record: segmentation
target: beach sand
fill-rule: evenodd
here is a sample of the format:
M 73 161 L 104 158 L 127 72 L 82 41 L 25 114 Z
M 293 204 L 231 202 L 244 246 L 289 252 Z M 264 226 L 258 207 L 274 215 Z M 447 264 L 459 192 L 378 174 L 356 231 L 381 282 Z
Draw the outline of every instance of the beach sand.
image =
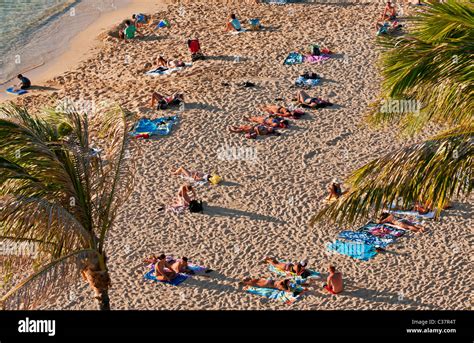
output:
M 322 207 L 327 185 L 333 177 L 343 178 L 356 168 L 377 157 L 415 141 L 411 139 L 401 139 L 396 130 L 372 130 L 363 120 L 369 104 L 377 98 L 380 78 L 376 66 L 378 53 L 374 47 L 374 22 L 381 9 L 380 4 L 347 5 L 225 5 L 215 6 L 215 2 L 192 2 L 194 4 L 172 5 L 155 16 L 169 19 L 173 27 L 157 38 L 126 43 L 111 39 L 76 69 L 51 80 L 47 85 L 58 90 L 15 99 L 20 103 L 35 107 L 46 104 L 51 93 L 60 98 L 69 97 L 76 100 L 116 101 L 139 117 L 179 114 L 180 124 L 169 137 L 137 142 L 142 147 L 136 190 L 125 204 L 107 240 L 107 249 L 112 282 L 110 291 L 111 305 L 113 309 L 189 309 L 193 310 L 294 309 L 312 310 L 411 309 L 472 309 L 473 278 L 468 271 L 472 263 L 472 200 L 466 203 L 454 202 L 453 208 L 444 212 L 440 222 L 426 222 L 427 232 L 421 235 L 409 234 L 390 247 L 388 252 L 366 262 L 327 253 L 325 244 L 334 240 L 341 228 L 331 224 L 308 225 L 311 216 Z M 272 275 L 260 261 L 268 255 L 291 260 L 309 259 L 309 266 L 326 276 L 327 264 L 332 263 L 344 274 L 346 291 L 336 297 L 320 291 L 320 281 L 298 302 L 290 306 L 243 292 L 236 283 L 245 276 L 266 277 Z M 227 133 L 227 125 L 244 123 L 243 116 L 258 114 L 258 105 L 274 103 L 276 98 L 291 99 L 296 90 L 291 87 L 296 77 L 304 71 L 313 71 L 323 76 L 323 82 L 309 93 L 331 100 L 336 106 L 313 111 L 305 118 L 294 122 L 281 136 L 247 140 L 241 135 Z M 216 187 L 202 186 L 197 190 L 205 203 L 204 214 L 166 215 L 157 208 L 171 201 L 183 180 L 170 176 L 170 170 L 182 166 L 203 171 L 217 171 L 227 182 Z M 177 287 L 143 281 L 145 266 L 140 262 L 145 256 L 162 252 L 187 257 L 216 271 L 208 277 L 194 277 Z M 151 77 L 144 75 L 145 65 L 161 55 L 189 60 L 185 39 L 198 32 L 203 51 L 210 58 L 195 63 L 191 68 L 167 77 Z M 282 61 L 290 51 L 304 48 L 317 41 L 335 51 L 336 57 L 317 65 L 284 66 Z M 91 291 L 85 283 L 79 283 L 77 287 L 42 305 L 43 309 L 95 309 Z M 180 90 L 186 95 L 186 104 L 183 111 L 159 113 L 148 108 L 152 89 L 167 95 Z M 224 18 L 233 11 L 243 20 L 258 16 L 268 30 L 234 35 L 223 33 Z M 233 159 L 232 150 L 251 152 L 253 160 Z M 257 88 L 240 88 L 233 85 L 243 81 L 255 82 Z

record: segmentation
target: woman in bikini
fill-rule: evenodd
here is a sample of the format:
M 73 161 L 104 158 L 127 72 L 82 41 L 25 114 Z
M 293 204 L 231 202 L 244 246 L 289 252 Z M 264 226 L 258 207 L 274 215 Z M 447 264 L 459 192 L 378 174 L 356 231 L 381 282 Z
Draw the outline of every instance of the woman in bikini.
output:
M 287 263 L 279 262 L 277 259 L 268 257 L 265 260 L 265 262 L 270 264 L 274 266 L 274 267 L 278 269 L 289 273 L 298 275 L 299 276 L 306 277 L 310 274 L 309 273 L 306 268 L 307 264 L 307 262 L 305 261 L 301 261 L 295 264 L 293 263 Z
M 273 105 L 266 105 L 260 108 L 262 109 L 262 110 L 270 114 L 276 115 L 280 117 L 285 117 L 289 118 L 298 119 L 303 115 L 305 114 L 305 112 L 301 110 L 290 110 L 283 106 Z
M 176 106 L 184 102 L 184 95 L 181 93 L 176 93 L 170 96 L 164 96 L 156 92 L 152 92 L 151 108 L 155 107 L 155 103 L 157 103 L 158 107 L 156 108 L 161 109 L 165 109 L 170 106 Z
M 318 98 L 312 97 L 307 93 L 302 90 L 297 93 L 297 102 L 302 105 L 305 106 L 312 108 L 322 108 L 328 106 L 332 106 L 333 104 L 328 101 Z
M 248 286 L 263 288 L 267 288 L 280 290 L 288 292 L 292 292 L 289 279 L 286 279 L 278 281 L 273 280 L 269 279 L 259 279 L 245 278 L 241 283 Z
M 172 172 L 173 175 L 182 176 L 193 179 L 193 180 L 198 182 L 203 181 L 209 181 L 212 175 L 192 170 L 187 170 L 187 169 L 183 167 L 179 167 L 176 171 Z
M 243 118 L 249 121 L 254 122 L 267 126 L 278 128 L 288 128 L 289 124 L 288 120 L 279 117 L 277 116 L 272 115 L 268 116 L 250 117 Z
M 278 135 L 279 135 L 279 131 L 278 133 L 273 127 L 268 127 L 264 125 L 258 124 L 260 125 L 251 125 L 229 126 L 229 128 L 228 128 L 230 132 L 239 133 L 247 133 L 245 134 L 249 136 L 248 138 L 256 138 L 256 136 L 273 135 L 271 134 Z
M 378 222 L 380 224 L 388 223 L 402 228 L 408 230 L 415 232 L 424 232 L 425 229 L 421 226 L 415 225 L 409 221 L 404 219 L 398 220 L 391 214 L 387 212 L 383 212 L 380 216 Z

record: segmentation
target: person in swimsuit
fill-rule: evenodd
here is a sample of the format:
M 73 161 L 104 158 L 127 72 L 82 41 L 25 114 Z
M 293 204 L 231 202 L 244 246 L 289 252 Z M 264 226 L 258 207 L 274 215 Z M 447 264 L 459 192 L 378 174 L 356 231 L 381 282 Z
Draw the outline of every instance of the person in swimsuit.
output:
M 305 114 L 305 112 L 300 110 L 290 110 L 283 106 L 273 105 L 266 105 L 260 108 L 262 109 L 262 110 L 270 114 L 272 114 L 276 115 L 280 117 L 287 117 L 291 118 L 298 119 L 303 115 Z
M 305 92 L 305 91 L 302 90 L 297 93 L 297 102 L 302 105 L 305 106 L 312 108 L 322 108 L 328 106 L 332 106 L 333 104 L 328 101 L 318 98 L 311 97 L 310 95 Z
M 270 116 L 249 117 L 243 118 L 248 121 L 255 122 L 267 126 L 279 128 L 288 128 L 289 124 L 288 120 L 281 118 L 277 116 L 270 115 Z
M 290 273 L 295 274 L 304 278 L 310 275 L 306 268 L 307 266 L 307 261 L 301 261 L 295 264 L 293 263 L 287 263 L 279 262 L 277 259 L 268 257 L 265 260 L 265 262 L 270 264 L 274 266 L 276 268 L 283 271 Z
M 230 132 L 239 133 L 246 133 L 246 137 L 251 138 L 255 138 L 258 136 L 270 135 L 274 134 L 275 135 L 279 135 L 279 134 L 273 127 L 269 127 L 259 124 L 261 125 L 247 125 L 233 126 L 229 126 L 229 130 Z
M 157 258 L 157 262 L 155 264 L 155 274 L 157 279 L 163 281 L 170 281 L 174 279 L 177 275 L 177 273 L 173 270 L 171 266 L 166 260 L 166 254 L 162 254 Z
M 329 201 L 333 199 L 337 199 L 345 193 L 343 191 L 342 193 L 341 185 L 340 181 L 337 179 L 333 179 L 331 183 L 328 188 L 329 194 L 329 195 L 327 199 Z
M 183 184 L 180 188 L 177 195 L 178 204 L 182 206 L 189 206 L 190 202 L 195 199 L 197 199 L 197 195 L 195 190 L 192 186 L 188 184 Z M 189 194 L 192 193 L 192 196 Z
M 328 267 L 329 275 L 327 278 L 327 283 L 323 285 L 323 288 L 327 291 L 332 294 L 337 294 L 342 292 L 344 287 L 343 282 L 342 273 L 336 271 L 336 268 L 331 265 Z
M 187 169 L 183 167 L 179 167 L 176 171 L 172 172 L 173 175 L 184 176 L 198 182 L 200 181 L 204 181 L 208 182 L 211 177 L 211 175 L 196 171 L 190 170 Z
M 408 230 L 415 232 L 424 232 L 425 229 L 422 227 L 414 224 L 407 220 L 401 219 L 403 220 L 397 220 L 392 214 L 387 212 L 383 212 L 380 216 L 378 222 L 380 224 L 388 223 L 402 228 Z
M 165 109 L 169 107 L 170 106 L 175 106 L 179 105 L 184 102 L 184 95 L 181 93 L 176 93 L 172 95 L 167 97 L 155 92 L 152 93 L 151 104 L 151 108 L 155 107 L 155 103 L 157 103 L 157 109 Z
M 395 6 L 392 5 L 391 1 L 387 1 L 387 2 L 381 17 L 380 19 L 383 20 L 395 20 L 396 18 L 396 11 Z
M 244 285 L 255 287 L 263 288 L 267 288 L 280 290 L 288 292 L 292 292 L 290 284 L 290 279 L 286 279 L 278 281 L 273 280 L 269 279 L 259 279 L 245 278 L 241 283 Z
M 226 29 L 225 30 L 226 32 L 233 31 L 241 31 L 242 29 L 241 25 L 239 20 L 237 19 L 235 14 L 231 14 L 229 17 L 229 19 L 226 25 Z
M 186 257 L 182 257 L 184 258 L 173 260 L 170 264 L 172 270 L 176 273 L 194 274 L 194 273 L 188 266 L 188 258 Z

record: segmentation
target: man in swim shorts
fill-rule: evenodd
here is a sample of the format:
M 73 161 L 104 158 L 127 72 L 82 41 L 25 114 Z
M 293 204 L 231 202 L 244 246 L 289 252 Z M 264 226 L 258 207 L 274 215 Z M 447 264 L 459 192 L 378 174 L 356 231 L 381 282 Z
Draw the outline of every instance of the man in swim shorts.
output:
M 336 268 L 331 265 L 328 267 L 329 275 L 327 279 L 327 283 L 323 285 L 323 288 L 327 291 L 332 294 L 337 294 L 342 292 L 343 290 L 343 282 L 342 273 L 336 271 Z

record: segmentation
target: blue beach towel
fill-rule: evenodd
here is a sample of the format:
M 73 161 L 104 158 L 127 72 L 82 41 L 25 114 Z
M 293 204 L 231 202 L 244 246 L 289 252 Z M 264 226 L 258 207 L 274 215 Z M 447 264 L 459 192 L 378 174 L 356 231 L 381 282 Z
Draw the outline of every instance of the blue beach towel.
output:
M 314 87 L 318 85 L 321 81 L 321 79 L 307 79 L 302 76 L 300 76 L 296 79 L 295 84 L 296 86 L 303 87 Z
M 293 291 L 301 292 L 296 296 L 291 292 L 282 291 L 274 289 L 248 286 L 244 290 L 249 293 L 266 297 L 273 300 L 277 300 L 289 305 L 295 302 L 304 294 L 305 290 L 303 287 L 297 284 L 292 284 Z
M 5 92 L 16 95 L 21 95 L 29 92 L 26 90 L 21 89 L 16 91 L 14 91 L 14 87 L 11 87 L 5 90 L 7 91 Z
M 339 233 L 338 238 L 344 239 L 349 241 L 356 242 L 364 243 L 368 245 L 373 245 L 373 246 L 385 248 L 389 244 L 395 242 L 395 236 L 390 236 L 383 238 L 378 237 L 373 235 L 369 232 L 365 231 L 343 231 Z
M 167 117 L 163 117 L 151 120 L 147 118 L 141 118 L 137 123 L 131 133 L 132 136 L 136 136 L 141 134 L 158 135 L 169 135 L 171 131 L 173 126 L 178 122 L 178 116 L 169 116 Z
M 337 240 L 333 243 L 329 243 L 327 247 L 328 251 L 334 251 L 340 254 L 346 255 L 354 258 L 366 261 L 374 257 L 377 253 L 375 249 L 375 246 L 362 243 L 349 242 Z
M 155 275 L 154 272 L 154 270 L 149 270 L 144 276 L 145 279 L 157 282 L 160 282 L 173 285 L 173 286 L 177 286 L 186 280 L 189 276 L 184 274 L 178 274 L 174 279 L 170 281 L 166 281 L 158 280 Z
M 284 62 L 285 65 L 292 65 L 299 64 L 303 63 L 304 56 L 302 54 L 295 52 L 291 52 L 286 58 Z

